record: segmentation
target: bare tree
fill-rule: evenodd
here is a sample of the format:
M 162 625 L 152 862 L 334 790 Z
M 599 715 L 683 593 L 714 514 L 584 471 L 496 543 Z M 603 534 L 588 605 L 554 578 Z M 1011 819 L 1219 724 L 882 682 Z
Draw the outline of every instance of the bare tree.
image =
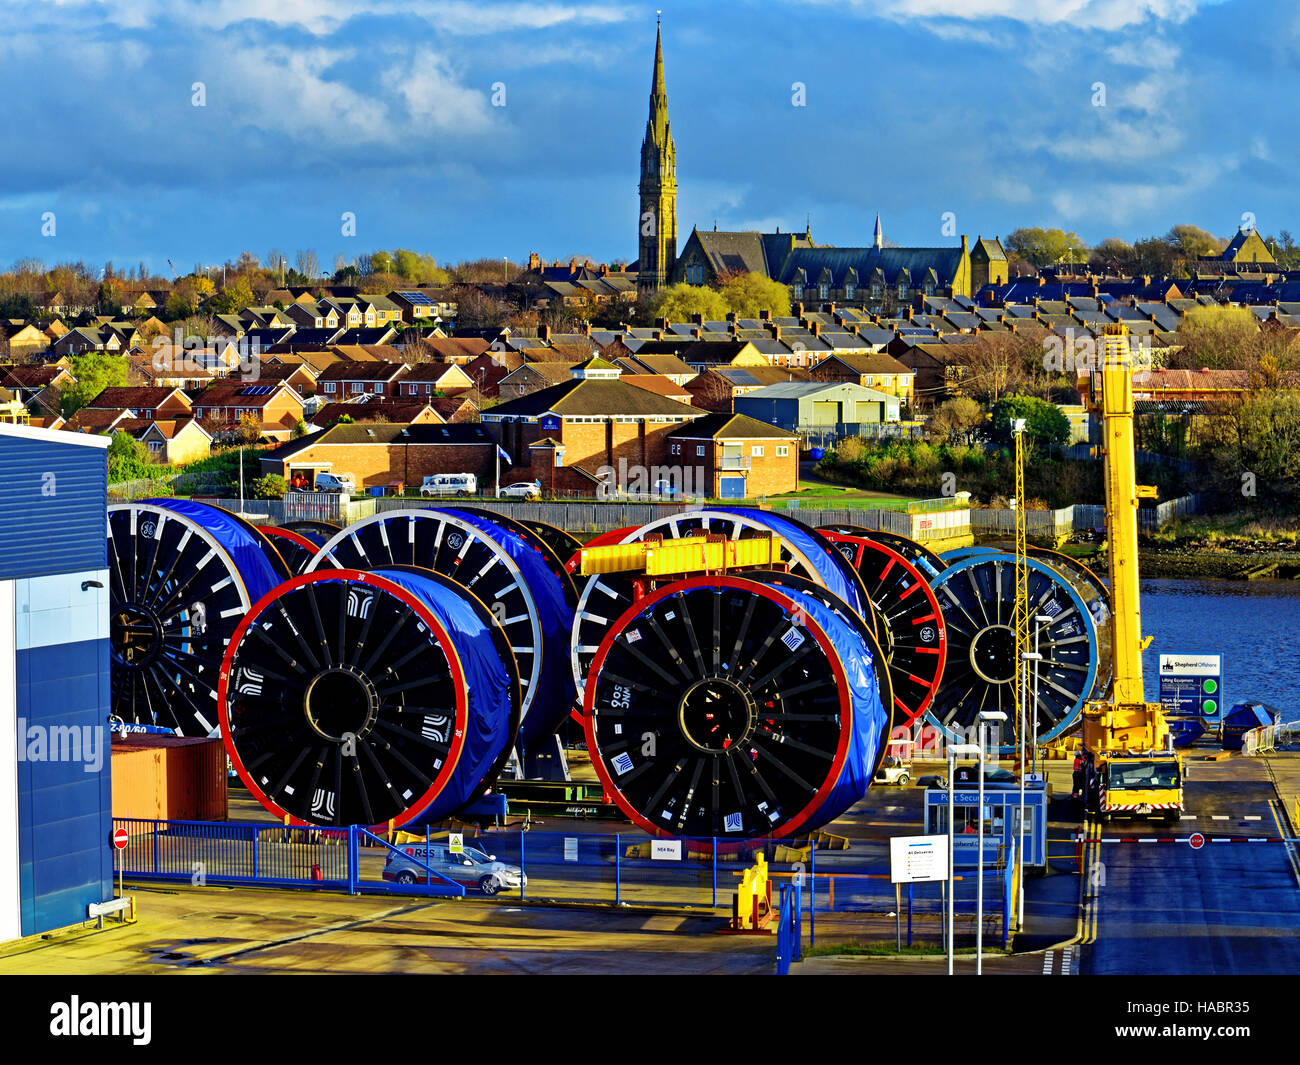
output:
M 314 279 L 320 276 L 320 266 L 316 251 L 309 249 L 303 249 L 295 252 L 295 265 L 298 272 L 306 277 Z

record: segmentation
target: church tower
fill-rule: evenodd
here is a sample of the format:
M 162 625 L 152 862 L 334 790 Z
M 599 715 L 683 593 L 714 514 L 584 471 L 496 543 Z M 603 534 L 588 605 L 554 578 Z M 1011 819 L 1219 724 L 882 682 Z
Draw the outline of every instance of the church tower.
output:
M 653 293 L 668 283 L 677 258 L 677 244 L 675 148 L 669 124 L 661 38 L 658 29 L 647 125 L 642 145 L 639 189 L 640 197 L 640 213 L 638 224 L 639 267 L 638 288 L 642 294 Z

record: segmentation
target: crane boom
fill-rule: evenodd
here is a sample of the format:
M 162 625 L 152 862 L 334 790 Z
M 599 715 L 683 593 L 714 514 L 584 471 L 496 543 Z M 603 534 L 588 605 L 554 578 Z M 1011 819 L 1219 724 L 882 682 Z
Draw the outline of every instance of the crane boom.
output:
M 1180 761 L 1170 748 L 1168 727 L 1160 703 L 1146 703 L 1143 682 L 1142 654 L 1150 640 L 1142 637 L 1138 564 L 1137 510 L 1139 498 L 1155 496 L 1155 489 L 1137 485 L 1133 425 L 1134 416 L 1131 355 L 1127 327 L 1120 324 L 1107 326 L 1101 340 L 1101 369 L 1094 377 L 1093 409 L 1102 416 L 1110 587 L 1114 619 L 1112 693 L 1108 700 L 1090 703 L 1083 710 L 1083 746 L 1087 760 L 1084 793 L 1086 809 L 1107 819 L 1113 814 L 1180 816 L 1182 809 L 1182 774 Z

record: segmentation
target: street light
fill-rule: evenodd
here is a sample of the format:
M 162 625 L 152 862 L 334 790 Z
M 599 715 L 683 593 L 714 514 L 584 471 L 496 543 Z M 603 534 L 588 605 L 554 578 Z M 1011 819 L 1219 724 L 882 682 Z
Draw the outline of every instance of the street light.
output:
M 1006 722 L 1006 712 L 1000 711 L 980 711 L 979 716 L 979 780 L 978 795 L 977 882 L 976 974 L 982 975 L 983 900 L 984 890 L 984 784 L 987 744 L 986 728 L 989 721 Z
M 1034 651 L 1022 653 L 1021 680 L 1021 695 L 1019 724 L 1021 747 L 1019 773 L 1019 815 L 1017 859 L 1018 865 L 1018 899 L 1017 930 L 1023 929 L 1024 911 L 1024 865 L 1025 819 L 1025 766 L 1024 749 L 1028 742 L 1026 731 L 1026 693 L 1029 662 L 1034 662 L 1034 702 L 1033 706 L 1034 736 L 1031 751 L 1036 774 L 1037 716 L 1036 712 L 1037 682 L 1037 663 L 1043 659 L 1038 650 L 1039 629 L 1036 625 Z M 1037 623 L 1044 619 L 1035 617 Z
M 947 782 L 948 800 L 947 832 L 948 838 L 948 895 L 947 918 L 947 953 L 948 975 L 953 975 L 954 967 L 954 903 L 955 887 L 954 864 L 954 791 L 955 759 L 956 755 L 979 755 L 981 749 L 975 744 L 953 744 L 948 746 L 947 762 L 948 768 Z

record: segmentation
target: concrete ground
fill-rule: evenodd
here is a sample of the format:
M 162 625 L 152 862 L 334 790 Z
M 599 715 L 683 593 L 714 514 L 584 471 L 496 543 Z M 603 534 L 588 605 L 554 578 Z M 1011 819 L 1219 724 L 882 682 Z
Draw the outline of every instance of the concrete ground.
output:
M 126 882 L 138 903 L 139 923 L 98 932 L 85 930 L 0 947 L 0 974 L 114 974 L 175 972 L 460 973 L 768 973 L 774 971 L 775 937 L 722 936 L 734 869 L 719 874 L 719 911 L 709 909 L 702 886 L 684 887 L 681 900 L 645 873 L 642 888 L 625 887 L 625 901 L 654 900 L 657 905 L 634 908 L 537 902 L 549 894 L 560 900 L 593 891 L 607 903 L 608 882 L 585 886 L 530 869 L 529 901 L 358 896 L 332 892 Z M 1026 881 L 1025 927 L 1013 940 L 1014 955 L 1002 954 L 1000 902 L 986 918 L 984 971 L 995 974 L 1294 972 L 1300 969 L 1300 856 L 1285 842 L 1213 843 L 1193 851 L 1188 835 L 1275 840 L 1295 834 L 1287 817 L 1300 793 L 1300 754 L 1209 760 L 1192 751 L 1187 786 L 1188 815 L 1179 826 L 1118 822 L 1096 830 L 1085 859 L 1103 874 L 1083 900 L 1078 872 L 1078 811 L 1069 799 L 1070 762 L 1045 762 L 1055 799 L 1049 808 L 1049 872 Z M 818 882 L 835 873 L 837 863 L 886 868 L 888 837 L 918 830 L 923 791 L 910 788 L 876 788 L 832 829 L 851 840 L 850 852 L 817 852 Z M 892 899 L 856 897 L 852 875 L 838 886 L 834 913 L 819 893 L 815 927 L 817 947 L 893 941 Z M 847 955 L 809 957 L 791 970 L 803 974 L 941 974 L 947 970 L 943 954 L 876 957 Z M 913 917 L 913 943 L 938 949 L 942 941 L 934 899 Z M 542 829 L 573 833 L 620 831 L 623 826 L 556 820 Z M 958 916 L 955 939 L 959 948 L 974 946 L 974 918 Z M 956 972 L 974 972 L 974 958 L 958 954 Z M 805 939 L 812 937 L 814 919 L 804 916 Z
M 618 973 L 759 974 L 774 971 L 775 937 L 737 937 L 716 934 L 725 923 L 719 918 L 664 913 L 361 896 L 273 889 L 167 887 L 126 883 L 127 891 L 138 899 L 139 922 L 97 933 L 73 933 L 47 941 L 27 942 L 0 953 L 0 973 L 15 975 L 59 974 L 274 973 L 614 974 Z

